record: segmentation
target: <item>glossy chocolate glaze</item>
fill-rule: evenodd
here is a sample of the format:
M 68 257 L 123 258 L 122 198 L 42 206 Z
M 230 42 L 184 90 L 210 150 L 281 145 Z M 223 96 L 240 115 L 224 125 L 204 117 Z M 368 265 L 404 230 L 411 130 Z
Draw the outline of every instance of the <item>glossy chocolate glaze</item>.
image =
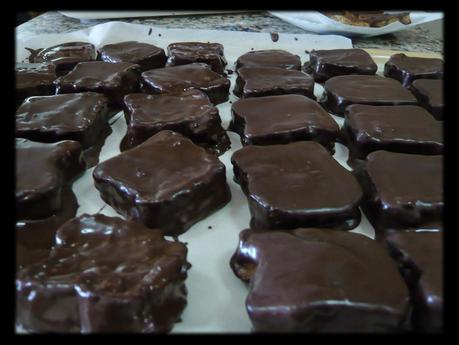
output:
M 126 62 L 112 63 L 100 61 L 80 63 L 70 72 L 66 75 L 57 79 L 55 82 L 57 94 L 74 93 L 88 91 L 98 92 L 107 96 L 112 104 L 122 105 L 123 97 L 127 94 L 137 92 L 139 87 L 139 79 L 141 71 L 139 65 Z
M 102 94 L 91 92 L 83 92 L 85 93 L 65 94 L 49 96 L 32 97 L 28 98 L 16 112 L 16 128 L 15 133 L 17 137 L 27 138 L 31 140 L 43 142 L 55 142 L 63 140 L 72 140 L 80 142 L 84 150 L 93 145 L 102 131 L 109 126 L 107 120 L 107 111 L 108 99 Z
M 64 185 L 68 185 L 85 170 L 86 166 L 82 156 L 81 146 L 78 142 L 72 141 L 63 141 L 51 144 L 47 144 L 30 141 L 26 139 L 16 139 L 16 214 L 19 219 L 36 219 L 50 216 L 56 211 L 60 209 L 62 204 L 61 191 Z
M 290 53 L 284 50 L 274 50 L 265 50 L 251 51 L 242 55 L 237 59 L 236 64 L 236 70 L 245 67 L 276 67 L 291 70 L 301 70 L 301 61 L 299 56 Z
M 422 227 L 426 224 L 442 220 L 443 206 L 443 155 L 432 156 L 400 153 L 384 151 L 376 151 L 368 154 L 364 167 L 356 171 L 365 192 L 365 199 L 363 203 L 363 210 L 376 231 L 384 233 L 388 229 L 403 229 L 413 227 Z
M 57 77 L 54 64 L 48 63 L 39 63 L 35 64 L 25 63 L 17 63 L 15 67 L 16 85 L 16 98 L 18 107 L 26 98 L 33 96 L 42 96 L 51 95 L 55 93 L 54 81 Z
M 50 215 L 39 219 L 16 219 L 16 267 L 20 269 L 47 257 L 54 243 L 54 239 L 56 231 L 61 225 L 76 215 L 79 205 L 76 197 L 72 190 L 71 185 L 66 185 L 62 187 L 61 196 L 61 203 L 60 208 L 55 211 Z
M 377 66 L 369 54 L 365 51 L 361 49 L 332 49 L 330 50 L 312 50 L 309 54 L 310 61 L 305 64 L 305 72 L 312 74 L 313 77 L 316 82 L 323 82 L 334 76 L 345 75 L 352 75 L 356 74 L 363 75 L 374 75 L 377 70 Z
M 282 95 L 274 96 L 240 99 L 231 105 L 232 119 L 228 129 L 239 134 L 243 145 L 263 145 L 284 144 L 295 141 L 313 140 L 320 143 L 329 150 L 334 151 L 334 144 L 339 132 L 339 126 L 327 112 L 316 102 L 306 97 L 299 95 Z
M 99 191 L 103 200 L 114 208 L 119 213 L 152 228 L 160 228 L 166 235 L 177 235 L 183 233 L 194 224 L 228 203 L 231 197 L 229 188 L 226 182 L 225 166 L 213 155 L 206 153 L 204 149 L 196 145 L 190 140 L 177 133 L 170 131 L 161 131 L 138 146 L 122 153 L 98 165 L 93 172 L 96 187 Z
M 416 105 L 417 101 L 415 97 L 395 80 L 378 76 L 360 75 L 347 75 L 334 77 L 327 80 L 324 85 L 324 90 L 322 97 L 319 101 L 326 110 L 338 116 L 343 116 L 347 106 L 354 104 L 358 104 L 373 105 L 377 106 L 381 105 Z
M 167 66 L 183 65 L 197 62 L 200 63 L 205 63 L 209 65 L 214 72 L 222 75 L 227 62 L 224 56 L 224 49 L 223 45 L 216 43 L 190 42 L 180 42 L 169 44 L 167 48 L 168 54 Z
M 415 79 L 443 79 L 443 60 L 436 58 L 409 57 L 404 54 L 395 54 L 390 57 L 390 59 L 386 62 L 384 70 L 384 76 L 398 80 L 404 87 L 408 87 Z
M 345 145 L 349 148 L 349 159 L 365 159 L 368 154 L 374 151 L 383 150 L 394 152 L 430 155 L 443 154 L 443 130 L 441 122 L 436 121 L 426 110 L 418 106 L 372 106 L 355 104 L 346 108 L 344 124 L 341 135 Z
M 31 52 L 28 62 L 33 63 L 52 62 L 56 67 L 56 71 L 58 75 L 62 75 L 73 69 L 79 62 L 84 62 L 96 60 L 96 49 L 91 43 L 83 42 L 66 42 L 68 43 L 59 44 L 45 49 L 41 48 L 36 50 L 28 48 L 25 48 Z
M 249 292 L 246 302 L 246 307 L 255 331 L 262 332 L 312 332 L 316 333 L 343 332 L 349 333 L 384 332 L 396 332 L 407 328 L 406 322 L 409 310 L 409 292 L 394 263 L 390 258 L 383 245 L 363 235 L 327 229 L 300 228 L 295 230 L 268 231 L 264 230 L 245 230 L 241 232 L 239 245 L 231 260 L 231 266 L 236 276 L 245 281 L 249 281 Z
M 288 94 L 297 94 L 305 96 L 315 100 L 314 91 L 314 80 L 308 75 L 300 71 L 294 70 L 288 70 L 276 67 L 249 67 L 238 69 L 238 76 L 236 80 L 236 84 L 233 91 L 236 96 L 243 98 L 269 96 Z
M 97 50 L 99 54 L 98 59 L 104 61 L 113 63 L 120 62 L 127 62 L 139 65 L 141 70 L 144 71 L 156 68 L 164 67 L 167 59 L 165 52 L 162 48 L 150 44 L 134 41 L 126 41 L 117 43 L 105 45 Z
M 231 159 L 234 169 L 235 181 L 240 184 L 248 199 L 251 216 L 251 227 L 266 229 L 291 229 L 299 227 L 319 227 L 349 230 L 357 226 L 360 221 L 359 205 L 363 193 L 359 184 L 353 175 L 338 163 L 323 146 L 313 141 L 298 142 L 282 145 L 256 146 L 246 146 L 234 153 Z
M 64 224 L 56 233 L 55 246 L 45 260 L 18 272 L 16 279 L 17 322 L 29 331 L 38 332 L 90 333 L 151 332 L 169 332 L 185 307 L 187 291 L 184 283 L 190 264 L 186 261 L 187 249 L 183 243 L 166 241 L 159 230 L 146 228 L 140 224 L 99 214 L 95 215 L 84 214 Z
M 128 149 L 137 146 L 155 134 L 163 130 L 172 130 L 190 139 L 196 144 L 201 144 L 217 154 L 222 154 L 230 148 L 230 141 L 225 131 L 222 127 L 218 109 L 212 105 L 206 94 L 198 90 L 192 89 L 177 95 L 160 95 L 132 94 L 125 96 L 124 101 L 127 126 L 127 133 L 122 150 Z
M 412 321 L 415 330 L 427 332 L 441 332 L 443 328 L 443 236 L 443 232 L 431 232 L 429 231 L 421 232 L 404 231 L 391 234 L 387 239 L 387 243 L 389 251 L 398 264 L 403 275 L 410 290 L 414 307 Z
M 417 79 L 410 85 L 410 90 L 415 96 L 418 100 L 420 105 L 425 108 L 438 120 L 443 120 L 443 109 L 444 105 L 443 92 L 443 80 L 423 79 Z
M 211 70 L 208 65 L 201 63 L 192 63 L 187 65 L 167 67 L 143 72 L 141 78 L 141 89 L 144 93 L 159 94 L 175 94 L 192 89 L 197 89 L 202 91 L 207 94 L 209 98 L 214 105 L 227 101 L 229 93 L 230 83 L 229 79 L 225 78 Z

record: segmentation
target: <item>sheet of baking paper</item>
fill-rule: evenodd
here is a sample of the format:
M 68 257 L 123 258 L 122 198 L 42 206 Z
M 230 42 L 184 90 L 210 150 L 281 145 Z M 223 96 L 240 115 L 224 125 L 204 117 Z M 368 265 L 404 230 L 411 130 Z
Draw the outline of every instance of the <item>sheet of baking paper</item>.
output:
M 410 29 L 418 25 L 443 18 L 443 13 L 439 12 L 433 12 L 405 11 L 410 12 L 411 24 L 406 25 L 399 22 L 395 22 L 380 28 L 375 28 L 355 26 L 341 23 L 330 18 L 316 11 L 270 11 L 271 14 L 289 23 L 308 31 L 323 34 L 341 34 L 350 37 L 364 36 L 371 37 L 395 32 Z
M 188 304 L 182 316 L 182 322 L 176 324 L 173 333 L 192 332 L 250 332 L 251 326 L 244 304 L 247 293 L 247 287 L 235 277 L 230 268 L 229 261 L 238 244 L 238 235 L 241 230 L 248 227 L 250 218 L 247 201 L 239 186 L 233 180 L 233 173 L 230 158 L 233 152 L 241 148 L 239 137 L 232 132 L 228 132 L 233 148 L 220 157 L 227 169 L 227 178 L 232 194 L 231 202 L 223 208 L 196 224 L 178 239 L 187 243 L 189 251 L 188 259 L 192 264 L 186 284 L 188 288 Z M 304 34 L 280 34 L 277 42 L 272 41 L 269 34 L 225 31 L 165 29 L 152 28 L 152 34 L 148 35 L 150 27 L 125 23 L 112 22 L 103 24 L 84 30 L 66 34 L 50 34 L 37 37 L 21 38 L 17 40 L 17 61 L 23 61 L 28 55 L 23 47 L 40 48 L 70 41 L 88 41 L 98 46 L 104 44 L 127 40 L 135 40 L 152 43 L 164 48 L 170 43 L 180 41 L 203 41 L 223 43 L 230 70 L 233 66 L 237 57 L 252 49 L 284 49 L 299 55 L 304 63 L 307 59 L 306 50 L 316 49 L 351 48 L 351 40 L 338 36 L 324 36 Z M 79 204 L 78 214 L 99 212 L 111 216 L 117 216 L 116 212 L 102 201 L 93 183 L 92 168 L 74 183 L 73 189 L 77 196 Z M 103 161 L 119 153 L 119 143 L 126 130 L 126 126 L 122 111 L 111 119 L 113 132 L 107 139 L 99 158 Z M 238 99 L 231 93 L 229 101 L 218 106 L 224 127 L 227 127 L 231 117 L 230 111 L 231 103 Z M 344 145 L 336 144 L 336 151 L 334 158 L 345 167 L 349 169 L 346 163 L 348 152 Z M 364 215 L 361 223 L 354 231 L 373 237 L 374 232 Z M 315 95 L 320 96 L 323 87 L 316 84 Z M 237 75 L 233 74 L 229 76 L 233 87 Z M 334 117 L 341 126 L 343 119 Z
M 193 15 L 204 14 L 224 14 L 231 13 L 252 12 L 250 11 L 233 10 L 221 11 L 210 10 L 208 11 L 58 11 L 62 14 L 69 17 L 84 20 L 98 19 L 117 18 L 149 17 L 168 16 Z

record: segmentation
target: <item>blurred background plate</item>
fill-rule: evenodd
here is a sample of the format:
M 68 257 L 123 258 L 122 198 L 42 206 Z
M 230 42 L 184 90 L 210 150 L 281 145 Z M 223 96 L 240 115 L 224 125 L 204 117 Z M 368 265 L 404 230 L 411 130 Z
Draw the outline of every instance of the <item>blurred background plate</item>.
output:
M 380 28 L 355 26 L 341 23 L 332 19 L 317 11 L 270 11 L 271 14 L 289 23 L 311 32 L 323 34 L 340 34 L 349 37 L 365 37 L 376 36 L 395 32 L 409 29 L 421 24 L 442 19 L 444 14 L 440 12 L 427 12 L 411 11 L 407 10 L 402 12 L 410 12 L 411 24 L 406 25 L 399 22 L 395 22 Z

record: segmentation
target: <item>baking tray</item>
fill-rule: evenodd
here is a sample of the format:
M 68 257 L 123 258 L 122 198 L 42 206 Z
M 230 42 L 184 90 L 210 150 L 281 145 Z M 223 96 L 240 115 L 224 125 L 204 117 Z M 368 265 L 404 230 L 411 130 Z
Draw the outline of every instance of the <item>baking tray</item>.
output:
M 227 179 L 232 195 L 231 201 L 225 207 L 196 224 L 185 233 L 179 236 L 180 241 L 187 242 L 189 252 L 188 259 L 192 265 L 186 283 L 188 290 L 188 304 L 182 316 L 182 322 L 176 324 L 172 333 L 246 333 L 251 331 L 251 324 L 246 311 L 244 302 L 248 292 L 245 284 L 236 278 L 230 268 L 229 261 L 238 244 L 238 233 L 248 227 L 250 218 L 247 200 L 240 187 L 233 180 L 233 173 L 230 157 L 234 152 L 242 147 L 239 136 L 232 132 L 228 132 L 231 142 L 231 149 L 219 158 L 227 168 Z M 63 34 L 51 34 L 17 39 L 16 51 L 17 61 L 25 60 L 28 54 L 23 47 L 39 48 L 74 40 L 88 41 L 98 46 L 119 41 L 134 40 L 149 42 L 164 48 L 170 43 L 180 41 L 202 41 L 218 42 L 224 45 L 229 69 L 234 69 L 233 65 L 237 57 L 252 49 L 284 49 L 299 55 L 304 63 L 308 58 L 304 50 L 342 48 L 352 48 L 351 40 L 340 36 L 297 34 L 280 34 L 277 42 L 272 41 L 269 34 L 263 33 L 205 30 L 192 30 L 153 28 L 149 36 L 150 26 L 132 24 L 117 22 L 109 22 L 76 32 Z M 119 216 L 113 209 L 102 201 L 93 183 L 92 168 L 74 183 L 73 188 L 80 204 L 78 214 L 99 212 L 111 216 Z M 126 126 L 122 111 L 113 117 L 112 134 L 107 138 L 99 159 L 103 161 L 119 153 L 119 144 L 126 131 Z M 239 99 L 230 93 L 229 101 L 217 106 L 225 129 L 231 120 L 230 103 Z M 367 50 L 375 57 L 380 74 L 385 62 L 395 51 Z M 348 152 L 346 147 L 337 143 L 334 157 L 341 165 L 350 170 L 346 163 Z M 375 232 L 363 214 L 361 224 L 352 231 L 373 237 Z M 315 86 L 315 95 L 319 97 L 324 89 L 319 85 Z M 233 89 L 236 73 L 229 75 Z M 339 125 L 343 124 L 343 119 L 333 116 Z M 426 54 L 408 53 L 413 56 Z M 434 57 L 439 54 L 427 54 Z

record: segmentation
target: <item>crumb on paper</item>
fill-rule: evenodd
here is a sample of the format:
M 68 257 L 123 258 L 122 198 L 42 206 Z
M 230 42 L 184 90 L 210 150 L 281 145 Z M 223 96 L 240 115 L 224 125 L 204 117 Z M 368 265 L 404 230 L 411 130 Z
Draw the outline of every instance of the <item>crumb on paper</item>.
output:
M 293 39 L 297 41 L 299 39 L 297 37 L 293 37 L 295 38 Z
M 229 75 L 233 74 L 234 71 L 230 69 L 228 69 L 227 72 Z
M 148 36 L 150 36 L 151 35 L 153 30 L 152 29 L 151 27 L 148 32 Z
M 160 37 L 163 35 L 160 33 L 157 35 Z
M 208 229 L 212 229 L 212 225 L 211 227 L 209 224 Z
M 271 39 L 273 42 L 277 42 L 279 39 L 279 34 L 276 32 L 272 32 L 271 34 L 270 32 Z

